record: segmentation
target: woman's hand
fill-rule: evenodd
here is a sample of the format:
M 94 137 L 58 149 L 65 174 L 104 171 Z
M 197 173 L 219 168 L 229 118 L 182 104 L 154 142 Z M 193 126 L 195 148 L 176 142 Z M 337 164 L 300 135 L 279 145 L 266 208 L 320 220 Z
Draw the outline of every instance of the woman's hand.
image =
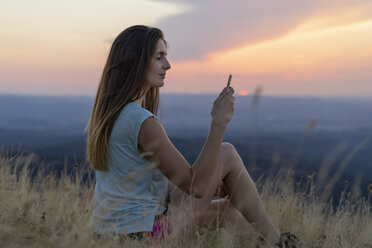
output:
M 235 90 L 231 87 L 227 88 L 226 86 L 215 101 L 214 100 L 213 107 L 211 112 L 212 118 L 212 122 L 213 122 L 224 127 L 226 127 L 232 118 L 233 115 L 235 98 L 233 95 Z

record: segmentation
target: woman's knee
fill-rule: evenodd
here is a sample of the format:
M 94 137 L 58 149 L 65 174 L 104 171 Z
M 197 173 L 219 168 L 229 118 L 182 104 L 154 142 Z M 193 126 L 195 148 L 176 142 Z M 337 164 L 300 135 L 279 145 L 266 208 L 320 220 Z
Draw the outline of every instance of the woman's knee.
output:
M 235 148 L 231 143 L 227 142 L 223 142 L 221 146 L 221 152 L 222 160 L 225 161 L 232 158 L 233 157 L 238 155 L 238 154 Z
M 224 151 L 230 153 L 228 152 L 232 153 L 230 152 L 235 152 L 236 150 L 233 144 L 232 144 L 228 142 L 223 142 L 221 146 L 221 147 Z
M 223 142 L 222 145 L 222 152 L 221 152 L 223 163 L 228 164 L 230 168 L 236 165 L 238 169 L 239 169 L 244 166 L 243 162 L 240 156 L 235 147 L 235 146 L 230 143 L 226 142 Z

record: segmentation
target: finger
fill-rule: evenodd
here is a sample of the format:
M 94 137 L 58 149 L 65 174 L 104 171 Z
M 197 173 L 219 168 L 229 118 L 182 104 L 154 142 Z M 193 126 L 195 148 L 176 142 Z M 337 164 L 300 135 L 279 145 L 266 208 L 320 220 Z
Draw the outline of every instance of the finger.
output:
M 232 94 L 231 95 L 235 92 L 233 87 L 230 87 L 228 93 Z
M 232 90 L 230 91 L 225 95 L 221 97 L 223 98 L 220 100 L 224 99 L 222 100 L 229 99 L 234 96 L 231 96 L 234 94 L 234 90 Z
M 233 96 L 234 92 L 234 90 L 230 90 L 232 91 L 227 92 L 227 94 L 222 97 L 225 98 L 227 97 L 230 98 Z
M 225 87 L 216 100 L 219 101 L 225 97 L 229 92 L 227 87 Z

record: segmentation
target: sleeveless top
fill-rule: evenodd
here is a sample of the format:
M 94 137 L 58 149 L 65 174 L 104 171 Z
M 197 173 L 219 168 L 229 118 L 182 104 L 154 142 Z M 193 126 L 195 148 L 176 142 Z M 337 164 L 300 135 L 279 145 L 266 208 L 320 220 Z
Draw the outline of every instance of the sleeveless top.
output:
M 106 232 L 125 233 L 130 233 L 146 231 L 152 231 L 155 216 L 164 212 L 167 209 L 161 205 L 167 195 L 167 191 L 168 179 L 157 169 L 155 165 L 141 156 L 137 149 L 139 131 L 143 121 L 150 117 L 156 117 L 150 112 L 139 105 L 135 102 L 130 102 L 124 107 L 114 125 L 109 140 L 108 157 L 107 161 L 108 171 L 95 171 L 96 176 L 94 208 L 90 225 L 95 232 L 102 233 Z

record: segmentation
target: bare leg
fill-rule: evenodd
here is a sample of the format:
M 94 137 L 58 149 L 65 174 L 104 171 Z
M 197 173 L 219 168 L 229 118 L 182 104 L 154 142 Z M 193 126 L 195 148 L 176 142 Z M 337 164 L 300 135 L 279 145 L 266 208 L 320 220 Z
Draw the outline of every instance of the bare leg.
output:
M 220 228 L 224 228 L 229 231 L 231 231 L 234 236 L 242 241 L 251 240 L 249 241 L 256 240 L 259 236 L 256 230 L 247 222 L 245 218 L 231 203 L 228 199 L 220 199 L 212 200 L 207 208 L 201 208 L 195 207 L 195 202 L 196 198 L 189 196 L 179 189 L 174 189 L 171 194 L 171 197 L 173 195 L 172 201 L 176 201 L 182 198 L 183 200 L 177 203 L 173 202 L 170 207 L 172 226 L 172 232 L 181 234 L 182 237 L 190 238 L 193 233 L 197 230 L 203 232 L 207 230 L 212 231 Z M 193 202 L 192 206 L 187 204 Z
M 201 225 L 208 223 L 213 223 L 216 216 L 221 217 L 221 221 L 226 223 L 237 222 L 242 231 L 251 231 L 250 224 L 267 239 L 274 242 L 278 241 L 280 236 L 278 231 L 274 226 L 266 212 L 254 183 L 248 173 L 239 155 L 232 144 L 227 143 L 223 143 L 220 152 L 218 165 L 210 183 L 210 186 L 202 199 L 198 199 L 190 196 L 179 189 L 175 189 L 171 195 L 171 200 L 175 206 L 181 206 L 185 203 L 191 203 L 193 209 L 191 210 L 196 214 L 197 222 Z M 230 199 L 228 204 L 217 203 L 213 198 L 222 179 Z M 222 214 L 221 208 L 229 212 L 226 215 Z M 170 185 L 169 189 L 175 188 Z M 232 216 L 234 220 L 229 220 Z M 243 220 L 248 221 L 245 224 Z M 220 207 L 225 205 L 228 207 Z
M 231 228 L 234 230 L 242 232 L 252 232 L 254 231 L 250 224 L 245 220 L 244 216 L 234 207 L 232 205 L 228 199 L 217 199 L 212 201 L 209 207 L 203 211 L 197 211 L 198 226 L 208 226 L 210 230 L 216 228 L 217 226 L 227 228 Z
M 275 242 L 279 240 L 280 235 L 267 214 L 257 190 L 256 186 L 247 171 L 239 155 L 233 146 L 229 143 L 230 155 L 223 163 L 225 168 L 231 168 L 223 179 L 225 185 L 228 192 L 230 201 L 234 207 L 238 209 L 249 223 L 268 239 Z

